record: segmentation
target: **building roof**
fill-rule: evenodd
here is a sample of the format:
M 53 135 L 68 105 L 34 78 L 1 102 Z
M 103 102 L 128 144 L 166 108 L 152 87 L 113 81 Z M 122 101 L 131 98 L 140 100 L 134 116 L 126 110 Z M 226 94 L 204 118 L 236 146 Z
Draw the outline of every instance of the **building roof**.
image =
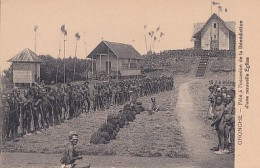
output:
M 108 54 L 108 52 L 112 52 L 114 55 L 121 59 L 143 59 L 143 58 L 140 54 L 132 45 L 128 44 L 119 43 L 115 42 L 103 41 L 87 56 L 90 57 L 93 55 L 106 54 Z M 109 48 L 109 51 L 106 49 L 104 48 Z
M 218 15 L 214 13 L 215 14 L 212 14 L 210 18 L 209 18 L 207 22 L 201 23 L 195 23 L 194 26 L 192 37 L 193 37 L 203 29 L 209 22 L 213 17 L 215 17 L 221 21 L 224 25 L 228 29 L 232 32 L 235 33 L 235 22 L 233 21 L 224 22 Z
M 27 62 L 32 63 L 42 63 L 44 62 L 41 58 L 28 48 L 26 48 L 26 49 L 22 51 L 9 60 L 7 61 L 10 62 L 25 62 L 29 63 Z

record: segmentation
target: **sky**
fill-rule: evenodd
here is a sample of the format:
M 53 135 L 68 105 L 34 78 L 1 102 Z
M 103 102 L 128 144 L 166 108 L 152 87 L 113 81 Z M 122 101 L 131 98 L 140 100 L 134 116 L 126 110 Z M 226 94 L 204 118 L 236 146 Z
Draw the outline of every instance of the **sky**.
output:
M 78 45 L 77 58 L 85 58 L 86 54 L 90 53 L 102 40 L 124 43 L 133 45 L 139 53 L 144 54 L 146 51 L 144 36 L 144 32 L 153 31 L 159 26 L 161 31 L 165 34 L 155 48 L 157 52 L 164 50 L 177 49 L 183 49 L 193 47 L 193 43 L 191 41 L 191 37 L 194 23 L 207 21 L 211 14 L 211 0 L 141 0 L 143 1 L 135 0 L 77 0 L 2 0 L 1 25 L 1 70 L 6 69 L 11 65 L 6 61 L 14 56 L 24 49 L 29 48 L 34 51 L 34 44 L 35 40 L 34 26 L 38 25 L 36 48 L 36 54 L 49 54 L 57 59 L 59 51 L 59 45 L 61 50 L 60 57 L 64 57 L 63 48 L 63 38 L 60 29 L 64 23 L 68 33 L 66 41 L 66 57 L 74 56 L 76 43 L 75 35 L 78 31 L 81 36 Z M 219 0 L 222 7 L 228 9 L 228 12 L 221 12 L 220 17 L 226 21 L 234 21 L 237 19 L 236 4 L 236 0 Z M 217 6 L 213 6 L 213 12 L 217 12 Z M 148 26 L 144 31 L 144 25 Z M 147 35 L 148 43 L 149 39 Z

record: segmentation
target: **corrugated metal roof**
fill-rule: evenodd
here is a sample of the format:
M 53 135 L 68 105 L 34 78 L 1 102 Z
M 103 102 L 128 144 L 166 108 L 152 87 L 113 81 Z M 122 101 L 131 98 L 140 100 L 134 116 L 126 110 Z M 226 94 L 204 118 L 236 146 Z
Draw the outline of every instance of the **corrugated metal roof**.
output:
M 235 22 L 233 21 L 224 22 L 218 15 L 214 13 L 208 20 L 207 22 L 201 23 L 195 23 L 194 26 L 192 37 L 193 37 L 204 28 L 205 25 L 214 17 L 215 17 L 221 21 L 227 28 L 228 29 L 234 33 L 235 33 Z
M 104 44 L 111 50 L 113 54 L 117 56 L 118 58 L 123 59 L 143 59 L 143 58 L 140 54 L 132 45 L 120 43 L 115 42 L 103 41 L 89 54 L 88 58 L 89 57 L 91 57 L 91 55 L 97 55 L 102 53 L 103 52 L 104 52 L 101 48 L 103 45 Z M 109 52 L 105 51 L 105 54 L 106 54 Z
M 25 62 L 40 63 L 44 62 L 43 60 L 32 51 L 28 48 L 26 48 L 26 49 L 22 51 L 15 56 L 9 60 L 7 61 L 10 62 Z

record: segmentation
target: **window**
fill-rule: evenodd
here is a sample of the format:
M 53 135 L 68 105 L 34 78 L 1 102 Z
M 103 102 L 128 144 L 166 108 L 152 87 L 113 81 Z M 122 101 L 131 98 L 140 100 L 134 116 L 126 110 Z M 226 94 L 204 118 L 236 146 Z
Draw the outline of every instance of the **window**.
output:
M 216 28 L 216 23 L 215 24 L 214 22 L 213 27 Z
M 214 39 L 216 39 L 216 35 L 214 35 Z
M 130 63 L 130 69 L 137 69 L 138 65 L 137 67 L 137 63 L 133 62 L 134 63 Z

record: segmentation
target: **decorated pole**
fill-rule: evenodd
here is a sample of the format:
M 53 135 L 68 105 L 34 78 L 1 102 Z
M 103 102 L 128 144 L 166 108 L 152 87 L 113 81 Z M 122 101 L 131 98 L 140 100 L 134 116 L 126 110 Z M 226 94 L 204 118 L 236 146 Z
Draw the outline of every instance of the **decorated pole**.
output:
M 34 30 L 35 34 L 34 45 L 34 52 L 36 53 L 37 37 L 38 26 L 36 25 L 35 24 Z
M 150 37 L 150 50 L 152 53 L 152 47 L 153 39 L 154 31 L 152 31 L 148 33 Z
M 84 45 L 86 57 L 86 82 L 88 79 L 88 66 L 87 61 L 88 63 L 87 58 L 87 53 L 86 42 L 85 31 L 84 33 L 84 38 L 85 40 Z
M 65 38 L 65 34 L 64 37 L 64 85 L 66 82 L 66 68 L 65 57 L 66 57 L 65 54 L 66 56 L 65 51 L 65 40 L 66 42 Z
M 108 81 L 110 81 L 110 64 L 109 51 L 109 47 L 108 50 L 108 61 L 107 65 L 108 71 Z
M 92 74 L 93 76 L 94 70 L 94 66 L 93 63 L 94 65 L 93 60 L 93 55 L 91 55 L 91 64 Z
M 157 42 L 158 42 L 158 48 L 160 48 L 159 45 L 159 41 L 160 43 L 161 39 L 164 35 L 164 33 L 162 32 L 160 32 L 159 38 Z M 160 49 L 160 51 L 161 51 L 161 50 Z
M 211 1 L 211 16 L 212 14 L 212 7 L 213 1 Z
M 118 64 L 119 64 L 118 57 L 117 58 L 117 83 L 118 81 L 118 75 L 119 71 Z
M 56 83 L 58 83 L 58 72 L 59 72 L 59 64 L 58 64 L 58 59 L 60 58 L 60 53 L 61 53 L 61 39 L 59 40 L 59 52 L 58 52 L 58 57 L 56 63 L 57 67 L 56 67 Z M 62 33 L 61 36 L 62 36 Z M 61 38 L 61 37 L 60 38 Z
M 147 25 L 144 25 L 144 33 L 145 43 L 146 51 L 148 54 L 147 44 L 146 31 Z
M 75 34 L 76 40 L 76 46 L 75 51 L 74 62 L 73 75 L 73 82 L 75 79 L 76 65 L 77 57 L 77 43 L 80 38 L 80 36 L 78 32 Z
M 64 85 L 66 82 L 66 69 L 65 60 L 66 54 L 65 53 L 66 49 L 65 51 L 65 45 L 67 33 L 67 30 L 65 29 L 65 25 L 62 25 L 61 28 L 61 32 L 63 33 L 64 37 Z

